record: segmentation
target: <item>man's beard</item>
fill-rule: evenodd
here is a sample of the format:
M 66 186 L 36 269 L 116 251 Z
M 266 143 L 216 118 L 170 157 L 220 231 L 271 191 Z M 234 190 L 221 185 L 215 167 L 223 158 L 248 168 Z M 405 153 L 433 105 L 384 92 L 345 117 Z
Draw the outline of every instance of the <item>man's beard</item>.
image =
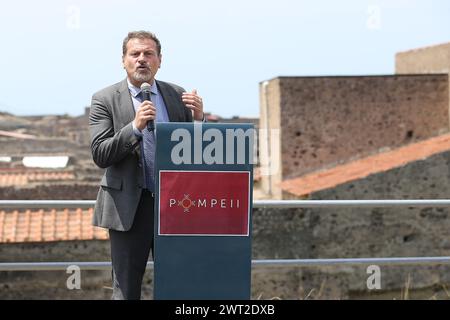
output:
M 133 73 L 133 77 L 135 81 L 140 82 L 148 82 L 151 80 L 152 76 L 152 74 L 150 70 L 143 72 L 136 71 Z

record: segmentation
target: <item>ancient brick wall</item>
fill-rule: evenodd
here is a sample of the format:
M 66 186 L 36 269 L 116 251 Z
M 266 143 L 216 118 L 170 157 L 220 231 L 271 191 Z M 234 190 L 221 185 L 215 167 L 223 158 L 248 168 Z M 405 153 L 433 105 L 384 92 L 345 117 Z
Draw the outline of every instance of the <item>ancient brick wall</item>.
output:
M 268 177 L 263 176 L 262 185 L 271 184 L 271 189 L 276 191 L 279 181 L 378 152 L 384 148 L 393 148 L 448 132 L 449 123 L 448 116 L 449 96 L 447 75 L 400 75 L 394 76 L 336 77 L 281 77 L 269 81 L 265 105 L 261 103 L 261 128 L 267 122 L 271 128 L 281 129 L 279 152 L 281 159 L 279 174 Z M 264 109 L 270 110 L 271 114 L 265 113 Z M 279 191 L 275 197 L 280 197 Z

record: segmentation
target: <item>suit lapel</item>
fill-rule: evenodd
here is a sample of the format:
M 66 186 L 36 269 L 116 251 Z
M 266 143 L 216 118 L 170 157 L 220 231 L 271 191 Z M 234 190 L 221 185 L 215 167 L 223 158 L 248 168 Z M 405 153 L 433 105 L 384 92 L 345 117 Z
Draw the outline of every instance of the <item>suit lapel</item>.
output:
M 118 97 L 117 98 L 118 103 L 117 103 L 115 112 L 120 116 L 118 118 L 121 123 L 120 127 L 122 128 L 126 125 L 133 121 L 135 117 L 135 111 L 131 97 L 128 87 L 128 83 L 126 79 L 121 82 L 119 87 L 116 93 Z M 139 144 L 133 151 L 136 155 L 138 157 L 138 161 L 141 161 L 141 149 Z
M 117 91 L 118 97 L 118 102 L 117 106 L 116 106 L 118 110 L 114 110 L 119 113 L 119 118 L 122 123 L 122 127 L 134 120 L 135 112 L 128 86 L 127 79 L 121 82 L 120 86 Z
M 161 94 L 165 104 L 170 122 L 175 122 L 180 121 L 181 117 L 182 118 L 179 112 L 180 98 L 176 96 L 175 97 L 176 91 L 166 84 L 164 82 L 156 81 L 158 88 L 158 90 Z

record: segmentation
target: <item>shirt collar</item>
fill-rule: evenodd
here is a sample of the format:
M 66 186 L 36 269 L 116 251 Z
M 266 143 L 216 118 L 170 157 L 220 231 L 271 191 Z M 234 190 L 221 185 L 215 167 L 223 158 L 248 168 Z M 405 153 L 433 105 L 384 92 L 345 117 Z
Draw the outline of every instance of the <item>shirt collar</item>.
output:
M 134 98 L 141 92 L 141 90 L 140 88 L 135 86 L 130 82 L 128 78 L 127 77 L 127 82 L 129 90 L 131 94 Z M 156 80 L 154 80 L 152 85 L 151 86 L 151 93 L 155 95 L 158 95 L 158 89 L 156 84 Z

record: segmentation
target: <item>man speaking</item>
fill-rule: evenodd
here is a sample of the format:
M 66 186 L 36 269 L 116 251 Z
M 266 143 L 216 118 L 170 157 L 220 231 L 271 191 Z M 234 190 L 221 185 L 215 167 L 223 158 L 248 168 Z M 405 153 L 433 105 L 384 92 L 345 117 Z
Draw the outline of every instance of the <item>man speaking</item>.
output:
M 153 246 L 154 221 L 154 183 L 155 135 L 153 122 L 179 122 L 204 121 L 202 98 L 194 90 L 187 94 L 182 87 L 155 79 L 155 75 L 161 66 L 161 43 L 153 33 L 143 31 L 129 32 L 123 43 L 122 63 L 128 78 L 93 94 L 89 119 L 91 142 L 91 150 L 94 162 L 105 171 L 101 181 L 94 212 L 93 225 L 109 229 L 112 265 L 113 299 L 141 299 L 141 286 L 150 250 Z

